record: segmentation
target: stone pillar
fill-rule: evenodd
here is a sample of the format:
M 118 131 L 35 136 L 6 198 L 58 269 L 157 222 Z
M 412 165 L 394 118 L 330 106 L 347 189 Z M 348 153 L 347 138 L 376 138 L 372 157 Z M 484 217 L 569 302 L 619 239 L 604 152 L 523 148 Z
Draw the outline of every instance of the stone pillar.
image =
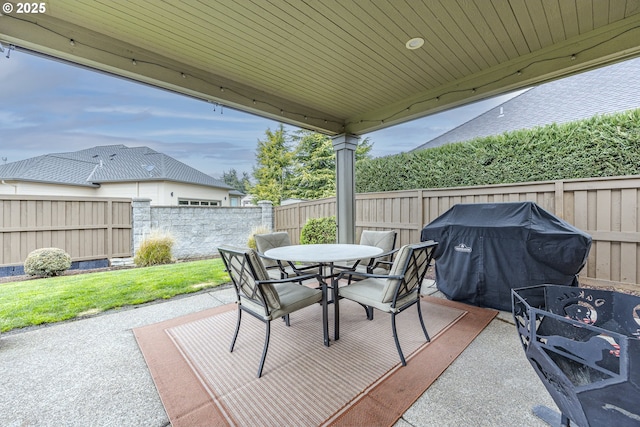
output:
M 132 217 L 133 221 L 132 228 L 132 255 L 134 256 L 141 243 L 147 235 L 148 236 L 151 230 L 151 199 L 145 198 L 132 198 Z
M 274 223 L 273 203 L 267 200 L 263 200 L 256 203 L 262 210 L 262 226 L 266 227 L 269 231 L 273 231 Z
M 342 134 L 333 138 L 333 146 L 336 153 L 336 207 L 337 239 L 338 243 L 355 243 L 355 151 L 357 146 L 358 136 Z

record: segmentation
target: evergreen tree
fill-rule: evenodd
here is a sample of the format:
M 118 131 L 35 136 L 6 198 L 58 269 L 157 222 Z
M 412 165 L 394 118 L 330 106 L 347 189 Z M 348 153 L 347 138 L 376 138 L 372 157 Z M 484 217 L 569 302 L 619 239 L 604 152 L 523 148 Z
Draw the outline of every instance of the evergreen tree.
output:
M 253 174 L 256 184 L 248 191 L 259 200 L 270 200 L 276 205 L 280 204 L 281 200 L 288 198 L 313 199 L 335 196 L 335 153 L 331 136 L 329 136 L 306 130 L 297 130 L 293 136 L 288 136 L 281 125 L 277 132 L 266 130 L 266 141 L 258 141 L 256 157 L 258 166 L 254 168 Z M 356 148 L 356 162 L 365 159 L 369 159 L 372 144 L 367 137 Z
M 223 182 L 244 194 L 247 194 L 250 186 L 250 180 L 249 175 L 246 171 L 242 173 L 242 178 L 239 178 L 236 170 L 232 168 L 228 172 L 224 170 L 222 177 Z
M 372 143 L 368 137 L 358 143 L 355 153 L 356 164 L 361 161 L 371 159 L 370 153 L 373 147 L 373 141 Z
M 253 174 L 256 183 L 249 189 L 249 193 L 254 196 L 257 200 L 268 200 L 272 201 L 274 205 L 279 205 L 282 199 L 289 197 L 288 189 L 290 186 L 288 182 L 291 174 L 292 152 L 288 144 L 286 131 L 281 123 L 278 129 L 274 132 L 269 129 L 265 132 L 266 140 L 258 140 L 258 144 L 256 154 L 256 161 L 257 165 L 254 167 Z
M 296 145 L 293 159 L 291 197 L 306 199 L 316 199 L 335 195 L 335 154 L 330 136 L 303 130 L 299 130 L 292 138 Z
M 293 162 L 290 197 L 305 199 L 315 199 L 334 196 L 336 188 L 335 153 L 331 137 L 305 130 L 300 130 L 291 138 L 296 146 L 294 153 Z M 355 154 L 356 162 L 369 158 L 372 147 L 371 141 L 367 138 L 357 145 Z

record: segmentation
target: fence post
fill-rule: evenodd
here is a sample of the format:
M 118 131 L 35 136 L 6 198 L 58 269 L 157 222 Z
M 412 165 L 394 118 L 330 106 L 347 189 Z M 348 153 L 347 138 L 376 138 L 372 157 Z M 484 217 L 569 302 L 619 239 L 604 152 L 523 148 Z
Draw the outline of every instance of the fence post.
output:
M 134 257 L 137 250 L 144 239 L 151 231 L 151 199 L 145 198 L 132 198 L 132 254 Z
M 261 200 L 257 204 L 262 210 L 262 226 L 266 227 L 269 231 L 273 231 L 274 221 L 274 216 L 273 203 L 267 200 Z
M 555 210 L 554 214 L 561 219 L 564 219 L 564 180 L 559 180 L 554 182 L 554 194 L 555 200 L 554 204 L 555 206 Z

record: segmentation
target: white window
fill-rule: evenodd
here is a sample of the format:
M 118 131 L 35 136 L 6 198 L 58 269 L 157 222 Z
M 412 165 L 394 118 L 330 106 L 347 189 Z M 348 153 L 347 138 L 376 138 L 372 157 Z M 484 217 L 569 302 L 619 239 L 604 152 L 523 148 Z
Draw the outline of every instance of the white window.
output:
M 201 206 L 221 206 L 221 201 L 219 200 L 209 200 L 189 199 L 179 198 L 178 201 L 178 205 Z

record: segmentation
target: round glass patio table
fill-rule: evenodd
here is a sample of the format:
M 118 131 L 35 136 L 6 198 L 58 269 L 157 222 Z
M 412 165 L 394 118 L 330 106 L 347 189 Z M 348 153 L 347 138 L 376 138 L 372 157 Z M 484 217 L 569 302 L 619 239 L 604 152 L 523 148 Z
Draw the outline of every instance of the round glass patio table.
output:
M 339 340 L 339 312 L 338 283 L 334 269 L 334 263 L 350 261 L 374 257 L 384 252 L 381 248 L 373 246 L 354 244 L 310 244 L 306 245 L 294 245 L 278 247 L 265 251 L 264 256 L 276 260 L 319 264 L 323 265 L 324 271 L 322 275 L 324 279 L 330 278 L 331 282 L 334 310 L 334 339 Z M 328 286 L 323 280 L 323 286 Z M 328 274 L 325 273 L 328 268 Z
M 373 257 L 382 253 L 383 249 L 373 246 L 362 245 L 356 244 L 310 244 L 306 245 L 293 245 L 274 248 L 268 250 L 263 254 L 268 258 L 284 261 L 295 261 L 309 263 L 318 263 L 330 265 L 336 262 L 341 262 L 350 261 Z

